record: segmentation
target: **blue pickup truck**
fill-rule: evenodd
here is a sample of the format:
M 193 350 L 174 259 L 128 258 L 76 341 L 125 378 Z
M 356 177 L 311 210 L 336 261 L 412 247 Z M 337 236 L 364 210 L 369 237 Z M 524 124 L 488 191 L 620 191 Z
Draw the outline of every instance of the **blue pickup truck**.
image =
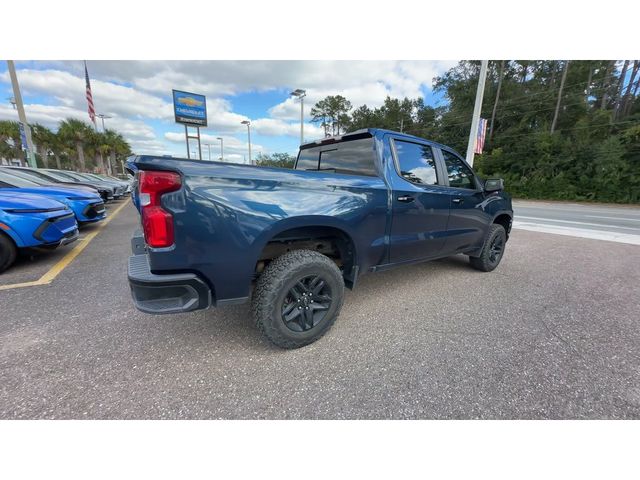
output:
M 284 348 L 297 348 L 315 341 L 327 331 L 338 316 L 343 301 L 344 287 L 353 288 L 362 274 L 458 254 L 469 255 L 471 265 L 482 272 L 495 269 L 503 256 L 512 224 L 513 212 L 510 197 L 504 192 L 502 179 L 481 180 L 458 154 L 448 147 L 415 136 L 379 129 L 366 129 L 301 145 L 294 170 L 151 156 L 130 157 L 127 166 L 136 179 L 133 200 L 141 214 L 142 230 L 133 235 L 128 275 L 135 307 L 147 313 L 176 313 L 245 302 L 252 296 L 252 310 L 257 326 L 273 343 Z

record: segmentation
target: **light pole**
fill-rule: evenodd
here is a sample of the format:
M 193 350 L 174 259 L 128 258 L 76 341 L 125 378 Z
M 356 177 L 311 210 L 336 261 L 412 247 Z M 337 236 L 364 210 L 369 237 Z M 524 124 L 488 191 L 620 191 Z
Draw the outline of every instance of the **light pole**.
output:
M 113 118 L 110 116 L 105 114 L 99 113 L 97 113 L 96 116 L 100 118 L 101 118 L 103 130 L 103 134 L 106 130 L 105 129 L 105 124 L 103 120 Z
M 223 150 L 223 139 L 222 137 L 218 137 L 215 139 L 220 140 L 221 152 L 221 156 L 220 158 L 222 163 L 224 161 Z
M 27 145 L 23 145 L 26 151 L 28 165 L 32 168 L 37 168 L 30 127 L 27 121 L 25 110 L 15 68 L 14 62 L 11 60 L 7 60 L 7 65 L 13 89 L 15 105 L 18 111 L 19 123 L 21 124 L 24 131 L 24 142 Z
M 245 120 L 240 123 L 247 126 L 248 138 L 248 151 L 249 161 L 249 165 L 252 165 L 251 149 L 251 145 L 250 126 L 250 121 L 246 120 Z
M 306 95 L 306 90 L 302 89 L 297 89 L 289 94 L 299 98 L 301 103 L 300 124 L 300 144 L 302 145 L 304 142 L 304 98 Z
M 208 149 L 208 159 L 210 162 L 211 158 L 211 144 L 209 143 L 203 143 Z

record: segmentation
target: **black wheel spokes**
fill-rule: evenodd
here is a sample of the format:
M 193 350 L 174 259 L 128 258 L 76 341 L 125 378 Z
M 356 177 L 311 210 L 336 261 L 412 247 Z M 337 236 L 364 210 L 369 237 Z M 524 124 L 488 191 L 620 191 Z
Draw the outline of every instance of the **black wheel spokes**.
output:
M 502 254 L 504 246 L 504 240 L 500 237 L 496 237 L 493 241 L 490 250 L 489 255 L 489 259 L 491 262 L 495 262 L 499 259 Z
M 330 289 L 324 280 L 318 276 L 310 276 L 302 279 L 295 284 L 289 291 L 285 297 L 282 309 L 282 317 L 286 325 L 292 330 L 301 332 L 309 330 L 318 324 L 325 317 L 325 312 L 330 308 L 332 300 Z

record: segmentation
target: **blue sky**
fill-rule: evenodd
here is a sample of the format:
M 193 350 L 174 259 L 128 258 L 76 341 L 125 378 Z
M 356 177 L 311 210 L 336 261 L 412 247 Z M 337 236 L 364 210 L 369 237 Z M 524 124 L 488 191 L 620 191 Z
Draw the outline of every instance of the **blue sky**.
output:
M 211 143 L 212 157 L 217 158 L 220 150 L 218 137 L 224 138 L 225 161 L 246 162 L 247 144 L 246 128 L 240 121 L 251 120 L 252 152 L 296 152 L 299 144 L 299 103 L 288 94 L 295 88 L 306 88 L 305 111 L 305 140 L 313 140 L 321 135 L 319 127 L 310 123 L 309 110 L 314 103 L 327 95 L 343 94 L 356 107 L 365 103 L 372 107 L 379 106 L 387 95 L 394 97 L 424 97 L 427 104 L 442 102 L 431 93 L 432 79 L 454 65 L 456 61 L 88 61 L 88 65 L 96 111 L 113 117 L 105 120 L 107 128 L 114 128 L 123 134 L 131 144 L 135 153 L 185 155 L 184 127 L 173 122 L 171 89 L 185 90 L 206 95 L 209 126 L 201 131 L 204 143 Z M 68 117 L 89 121 L 84 93 L 83 61 L 25 61 L 15 63 L 29 123 L 41 123 L 55 130 L 59 121 Z M 0 119 L 17 120 L 17 114 L 8 101 L 13 95 L 5 61 L 0 63 Z M 207 159 L 207 147 L 203 147 L 203 158 Z

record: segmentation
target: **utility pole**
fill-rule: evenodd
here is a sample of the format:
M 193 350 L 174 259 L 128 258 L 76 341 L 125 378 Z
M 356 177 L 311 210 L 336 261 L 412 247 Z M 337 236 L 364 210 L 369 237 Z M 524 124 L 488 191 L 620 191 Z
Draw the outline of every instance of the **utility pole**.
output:
M 23 101 L 21 94 L 13 60 L 7 60 L 7 64 L 12 84 L 15 102 L 15 105 L 17 109 L 20 123 L 23 125 L 27 145 L 25 146 L 27 155 L 27 162 L 30 168 L 37 168 L 37 164 L 35 158 L 30 126 L 28 124 L 24 108 Z
M 563 90 L 567 75 L 569 65 L 569 61 L 567 60 L 564 67 L 560 85 L 558 95 L 558 97 L 554 114 L 550 131 L 551 134 L 553 134 L 556 126 L 560 108 Z
M 494 127 L 494 123 L 501 90 L 502 82 L 504 74 L 504 70 L 505 62 L 506 61 L 502 60 L 500 65 L 500 69 L 498 75 L 498 82 L 496 94 L 490 122 L 489 133 L 489 142 L 491 141 L 493 133 Z
M 488 60 L 482 60 L 480 71 L 472 120 L 466 156 L 466 160 L 469 165 L 473 166 L 475 143 L 476 140 L 480 116 L 487 73 L 488 65 Z

